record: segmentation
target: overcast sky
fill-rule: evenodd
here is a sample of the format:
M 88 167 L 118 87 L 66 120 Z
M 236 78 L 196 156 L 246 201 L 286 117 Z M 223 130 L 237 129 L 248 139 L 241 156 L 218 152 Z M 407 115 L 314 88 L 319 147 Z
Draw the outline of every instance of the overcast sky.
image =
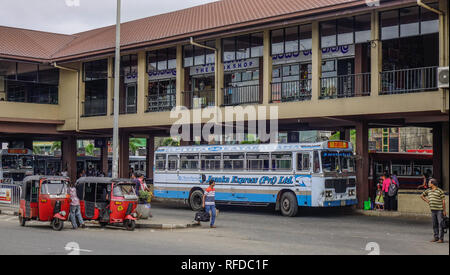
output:
M 116 8 L 116 0 L 1 0 L 0 17 L 0 25 L 58 33 L 71 34 L 115 24 Z M 121 20 L 124 22 L 182 9 L 191 7 L 215 1 L 216 0 L 122 0 L 122 13 Z

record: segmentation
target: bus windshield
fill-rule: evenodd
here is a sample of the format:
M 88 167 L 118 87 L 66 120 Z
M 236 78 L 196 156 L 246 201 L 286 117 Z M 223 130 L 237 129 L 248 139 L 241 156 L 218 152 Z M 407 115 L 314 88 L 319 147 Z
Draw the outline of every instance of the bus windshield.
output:
M 33 158 L 32 156 L 23 155 L 21 156 L 18 157 L 22 160 L 22 168 L 33 168 Z
M 4 155 L 1 157 L 2 167 L 4 169 L 17 169 L 18 167 L 18 163 L 17 156 L 13 155 Z
M 321 154 L 323 172 L 354 172 L 355 168 L 353 156 L 351 152 L 324 151 Z
M 67 183 L 66 181 L 56 180 L 48 180 L 43 182 L 41 188 L 41 194 L 57 195 L 66 194 L 67 192 Z

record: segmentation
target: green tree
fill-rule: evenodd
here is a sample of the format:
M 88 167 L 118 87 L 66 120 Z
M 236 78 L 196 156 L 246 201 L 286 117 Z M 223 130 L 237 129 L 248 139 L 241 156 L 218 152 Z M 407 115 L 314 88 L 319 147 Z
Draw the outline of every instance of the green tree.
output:
M 53 142 L 52 146 L 50 150 L 52 151 L 50 152 L 53 152 L 57 150 L 61 150 L 62 142 L 60 141 L 56 141 L 54 142 Z
M 93 144 L 91 143 L 89 144 L 85 147 L 86 156 L 87 155 L 93 156 L 94 154 L 94 148 L 95 148 Z
M 164 139 L 162 146 L 179 146 L 180 144 L 180 142 L 175 140 L 171 138 L 168 138 Z
M 130 138 L 129 142 L 129 146 L 130 150 L 131 151 L 134 156 L 139 149 L 139 148 L 146 147 L 146 139 L 144 138 Z

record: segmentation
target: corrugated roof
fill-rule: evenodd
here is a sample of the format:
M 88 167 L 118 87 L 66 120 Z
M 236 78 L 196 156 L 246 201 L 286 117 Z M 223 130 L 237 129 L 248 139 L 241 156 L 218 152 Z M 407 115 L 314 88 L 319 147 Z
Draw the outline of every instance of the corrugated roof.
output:
M 259 21 L 291 14 L 299 16 L 306 12 L 311 12 L 317 9 L 335 10 L 337 5 L 353 4 L 357 5 L 364 4 L 366 0 L 225 0 L 220 1 L 128 22 L 121 24 L 121 45 L 124 47 L 136 45 L 149 44 L 163 40 L 181 38 L 185 36 L 214 31 L 227 26 L 231 27 L 244 24 L 252 24 L 261 23 Z M 37 58 L 58 60 L 79 57 L 114 49 L 115 43 L 115 25 L 110 26 L 72 35 L 64 35 L 40 32 L 4 27 L 0 27 L 0 55 L 23 56 Z
M 31 59 L 50 59 L 52 55 L 76 38 L 75 36 L 28 30 L 10 27 L 0 27 L 0 54 L 2 55 L 14 57 L 25 57 Z

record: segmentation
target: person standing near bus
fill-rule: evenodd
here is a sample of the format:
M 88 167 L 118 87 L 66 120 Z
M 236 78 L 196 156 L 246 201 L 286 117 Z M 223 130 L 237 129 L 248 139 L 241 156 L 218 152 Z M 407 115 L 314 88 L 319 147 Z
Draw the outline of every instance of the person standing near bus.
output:
M 210 212 L 211 214 L 210 228 L 216 228 L 215 224 L 214 226 L 216 216 L 215 199 L 215 182 L 211 179 L 209 182 L 209 186 L 205 191 L 204 195 L 203 196 L 203 209 L 204 207 L 206 212 Z
M 446 216 L 445 194 L 442 189 L 437 186 L 437 180 L 432 178 L 429 182 L 429 187 L 431 187 L 422 193 L 421 197 L 429 206 L 432 214 L 433 227 L 434 233 L 434 239 L 430 242 L 444 243 L 444 216 Z
M 395 181 L 391 178 L 391 175 L 387 172 L 385 172 L 385 180 L 383 181 L 383 185 L 382 190 L 384 194 L 384 198 L 385 208 L 386 211 L 392 211 L 394 207 L 394 202 L 396 194 L 390 194 L 389 190 L 391 185 L 394 184 L 396 185 Z M 397 184 L 397 188 L 398 190 L 398 186 Z

